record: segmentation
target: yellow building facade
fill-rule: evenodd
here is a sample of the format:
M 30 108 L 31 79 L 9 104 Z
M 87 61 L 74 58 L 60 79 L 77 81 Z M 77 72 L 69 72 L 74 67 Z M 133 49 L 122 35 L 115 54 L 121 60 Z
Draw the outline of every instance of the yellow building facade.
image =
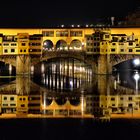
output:
M 85 50 L 88 55 L 99 54 L 140 54 L 140 28 L 51 28 L 47 29 L 0 29 L 0 55 L 11 55 L 24 54 L 28 55 L 31 54 L 40 55 L 44 49 L 57 50 L 72 50 Z

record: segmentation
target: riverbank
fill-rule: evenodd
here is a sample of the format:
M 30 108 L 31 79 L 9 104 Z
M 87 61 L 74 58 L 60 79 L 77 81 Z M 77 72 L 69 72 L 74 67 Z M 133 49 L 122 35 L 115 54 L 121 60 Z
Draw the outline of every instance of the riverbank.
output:
M 109 119 L 107 120 L 114 119 L 140 119 L 140 114 L 113 114 L 109 117 L 104 117 L 96 118 L 92 115 L 78 115 L 70 116 L 58 115 L 52 116 L 52 115 L 32 114 L 2 114 L 1 116 L 0 114 L 0 119 L 18 119 L 22 118 L 20 119 L 25 118 L 39 118 L 37 119 L 46 118 L 78 118 L 82 119 L 80 118 L 85 119 L 87 118 L 92 119 L 104 119 L 102 120 Z

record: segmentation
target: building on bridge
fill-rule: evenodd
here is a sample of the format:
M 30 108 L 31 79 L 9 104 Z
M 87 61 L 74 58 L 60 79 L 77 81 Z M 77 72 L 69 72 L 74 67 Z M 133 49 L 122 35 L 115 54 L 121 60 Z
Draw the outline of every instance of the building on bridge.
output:
M 126 58 L 124 59 L 128 61 L 128 55 L 132 57 L 140 54 L 140 28 L 51 28 L 46 29 L 0 29 L 0 60 L 10 64 L 16 67 L 16 74 L 30 74 L 31 68 L 34 62 L 45 61 L 42 59 L 42 55 L 50 51 L 54 53 L 59 52 L 58 56 L 61 56 L 62 51 L 67 51 L 67 55 L 70 52 L 76 52 L 77 54 L 80 52 L 85 52 L 79 55 L 85 55 L 82 57 L 88 61 L 92 61 L 95 63 L 91 64 L 95 69 L 95 73 L 100 74 L 106 74 L 111 73 L 112 67 L 116 62 L 116 55 L 118 59 Z M 45 57 L 49 54 L 46 54 L 44 59 L 48 59 Z M 90 60 L 86 58 L 91 57 Z M 36 57 L 38 59 L 32 59 Z

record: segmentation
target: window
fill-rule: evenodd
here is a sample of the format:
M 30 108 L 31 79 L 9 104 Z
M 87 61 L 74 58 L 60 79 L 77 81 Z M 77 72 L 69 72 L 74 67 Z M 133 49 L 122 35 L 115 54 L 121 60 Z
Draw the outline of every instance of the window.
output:
M 120 100 L 123 100 L 123 97 L 120 97 Z
M 101 49 L 97 48 L 97 52 L 100 52 L 100 50 Z
M 109 38 L 109 35 L 105 35 L 105 38 Z
M 42 31 L 43 36 L 53 37 L 54 35 L 54 31 Z
M 22 49 L 20 49 L 20 52 L 22 52 Z
M 132 46 L 133 44 L 133 42 L 129 42 L 129 46 Z
M 8 106 L 8 104 L 3 104 L 3 106 Z
M 5 43 L 2 45 L 6 46 L 9 46 L 9 43 Z
M 114 99 L 112 96 L 111 101 L 115 101 L 115 97 Z
M 25 104 L 21 104 L 21 107 L 25 107 Z
M 4 97 L 4 100 L 7 100 L 7 97 Z
M 119 50 L 122 52 L 124 52 L 124 49 Z
M 132 101 L 132 97 L 129 97 L 128 100 L 131 101 Z
M 11 46 L 16 46 L 16 43 L 12 43 Z
M 16 106 L 16 104 L 10 104 L 10 106 Z
M 26 43 L 23 43 L 20 45 L 25 46 L 26 46 Z
M 94 46 L 96 46 L 96 43 L 94 43 Z
M 4 53 L 8 53 L 8 50 L 6 49 L 4 49 Z
M 133 52 L 133 50 L 131 49 L 129 49 L 129 52 Z
M 14 99 L 14 97 L 10 97 L 10 100 L 13 101 Z
M 56 31 L 56 36 L 59 37 L 68 37 L 68 31 Z
M 70 36 L 75 36 L 82 37 L 82 31 L 70 31 Z
M 112 45 L 116 45 L 116 43 L 112 43 Z
M 11 49 L 11 52 L 15 52 L 15 49 Z
M 140 50 L 136 50 L 136 52 L 140 52 Z
M 25 52 L 26 52 L 25 48 L 24 51 Z
M 115 49 L 111 49 L 111 52 L 115 52 Z

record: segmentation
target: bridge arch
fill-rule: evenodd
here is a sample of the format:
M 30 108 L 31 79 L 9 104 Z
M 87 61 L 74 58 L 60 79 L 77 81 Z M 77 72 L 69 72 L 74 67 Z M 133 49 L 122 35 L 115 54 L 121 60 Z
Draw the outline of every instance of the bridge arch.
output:
M 66 103 L 67 99 L 65 98 L 61 98 L 63 97 L 59 98 L 56 98 L 55 101 L 58 105 L 64 105 Z
M 64 40 L 58 40 L 56 43 L 56 50 L 67 50 L 68 48 L 67 42 Z
M 50 40 L 45 40 L 43 43 L 43 48 L 46 50 L 52 50 L 54 45 L 53 46 L 53 42 Z
M 80 105 L 81 101 L 80 103 L 80 98 L 73 98 L 69 99 L 71 105 L 76 106 Z
M 75 39 L 71 41 L 69 49 L 76 50 L 82 50 L 82 42 L 80 40 L 76 39 Z

